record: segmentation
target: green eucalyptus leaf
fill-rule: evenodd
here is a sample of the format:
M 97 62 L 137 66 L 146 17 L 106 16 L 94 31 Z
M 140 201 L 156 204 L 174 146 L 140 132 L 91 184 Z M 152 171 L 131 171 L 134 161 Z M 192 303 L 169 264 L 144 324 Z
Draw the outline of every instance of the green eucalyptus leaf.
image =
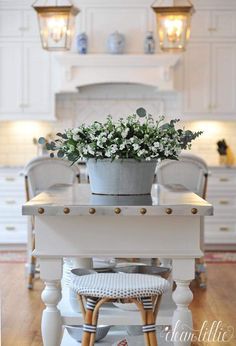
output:
M 46 139 L 44 137 L 40 137 L 38 140 L 38 143 L 42 145 L 44 145 L 46 143 Z
M 148 114 L 147 113 L 145 109 L 141 107 L 142 108 L 138 108 L 136 111 L 136 114 L 140 117 L 144 117 Z
M 64 156 L 64 152 L 61 150 L 60 149 L 57 153 L 57 157 L 59 158 L 63 158 Z

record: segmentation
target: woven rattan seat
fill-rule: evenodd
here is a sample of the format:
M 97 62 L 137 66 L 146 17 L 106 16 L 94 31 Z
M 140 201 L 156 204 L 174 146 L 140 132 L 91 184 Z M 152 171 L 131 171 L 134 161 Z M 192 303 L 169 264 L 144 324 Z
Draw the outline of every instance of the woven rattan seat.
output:
M 93 274 L 89 275 L 79 276 L 72 274 L 72 289 L 78 294 L 87 296 L 92 297 L 105 298 L 128 298 L 149 297 L 155 295 L 164 293 L 169 287 L 168 281 L 158 276 L 147 275 L 141 274 L 122 274 L 105 273 L 103 274 Z

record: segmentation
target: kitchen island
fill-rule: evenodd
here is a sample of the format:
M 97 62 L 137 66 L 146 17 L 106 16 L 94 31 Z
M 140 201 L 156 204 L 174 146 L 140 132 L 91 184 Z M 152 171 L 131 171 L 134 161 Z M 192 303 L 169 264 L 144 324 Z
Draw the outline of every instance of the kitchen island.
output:
M 46 306 L 42 318 L 42 334 L 44 346 L 60 346 L 63 326 L 67 324 L 82 324 L 82 316 L 79 314 L 73 319 L 58 308 L 61 297 L 62 261 L 64 257 L 87 258 L 95 257 L 166 258 L 172 259 L 172 274 L 177 286 L 173 294 L 173 299 L 177 307 L 173 313 L 172 326 L 178 325 L 181 331 L 189 331 L 192 327 L 192 317 L 188 306 L 191 302 L 193 297 L 189 287 L 190 282 L 194 279 L 194 269 L 195 259 L 203 255 L 200 247 L 201 239 L 201 226 L 203 216 L 212 215 L 213 209 L 210 204 L 180 185 L 168 186 L 153 185 L 152 194 L 144 196 L 104 196 L 91 194 L 89 185 L 84 184 L 70 186 L 57 185 L 35 197 L 23 206 L 23 215 L 35 215 L 35 230 L 36 246 L 34 254 L 40 259 L 40 275 L 45 284 L 45 288 L 42 294 L 42 298 Z M 133 312 L 131 317 L 128 313 L 114 313 L 115 309 L 105 309 L 100 313 L 99 324 L 125 325 L 141 323 L 139 314 Z M 190 345 L 190 341 L 183 342 L 176 340 L 173 345 L 177 346 Z

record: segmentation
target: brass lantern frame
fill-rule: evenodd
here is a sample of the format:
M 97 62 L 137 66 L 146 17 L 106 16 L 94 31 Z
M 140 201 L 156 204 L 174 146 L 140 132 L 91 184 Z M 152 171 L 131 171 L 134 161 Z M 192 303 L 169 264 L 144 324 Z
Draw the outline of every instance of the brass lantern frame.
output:
M 174 0 L 172 5 L 165 5 L 166 0 L 158 0 L 160 1 L 155 1 L 153 5 L 151 7 L 153 11 L 154 11 L 158 18 L 158 15 L 168 16 L 172 15 L 175 16 L 179 16 L 183 15 L 191 17 L 195 12 L 195 10 L 193 4 L 188 0 L 183 0 L 178 1 Z M 182 51 L 186 49 L 184 48 L 162 48 L 161 44 L 161 49 L 165 51 Z M 188 39 L 189 38 L 185 37 L 185 44 L 187 43 Z M 185 4 L 181 5 L 181 1 Z M 157 20 L 157 25 L 158 23 L 158 19 Z
M 74 17 L 81 11 L 70 2 L 72 1 L 67 0 L 68 4 L 69 5 L 58 5 L 58 1 L 57 0 L 55 1 L 55 5 L 50 5 L 38 6 L 35 4 L 39 1 L 37 0 L 36 0 L 34 4 L 32 6 L 37 13 L 39 28 L 40 29 L 41 27 L 40 19 L 40 15 L 43 15 L 49 13 L 53 13 L 56 15 L 67 15 L 67 28 L 69 28 L 69 21 L 71 17 Z M 45 49 L 49 51 L 58 51 L 69 50 L 68 43 L 68 39 L 70 38 L 66 34 L 64 47 L 49 47 L 45 48 L 44 44 L 43 37 L 40 30 L 40 36 L 41 42 L 43 49 Z

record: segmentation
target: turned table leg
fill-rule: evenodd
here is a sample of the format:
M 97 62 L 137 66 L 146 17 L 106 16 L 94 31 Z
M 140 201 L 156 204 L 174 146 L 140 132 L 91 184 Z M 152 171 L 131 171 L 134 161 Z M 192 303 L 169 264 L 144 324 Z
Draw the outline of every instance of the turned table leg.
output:
M 175 346 L 190 346 L 193 326 L 192 315 L 191 311 L 188 307 L 191 302 L 193 298 L 193 294 L 189 287 L 190 283 L 194 278 L 194 259 L 190 260 L 173 260 L 173 277 L 176 283 L 176 288 L 172 296 L 175 303 L 177 307 L 173 314 L 172 323 L 172 340 Z
M 60 312 L 57 306 L 62 297 L 61 290 L 61 285 L 60 283 L 62 271 L 62 263 L 61 259 L 49 260 L 44 259 L 40 259 L 40 274 L 41 278 L 45 281 L 45 287 L 43 291 L 41 296 L 44 303 L 46 307 L 42 314 L 41 329 L 43 342 L 43 346 L 60 346 L 62 337 L 62 321 Z

